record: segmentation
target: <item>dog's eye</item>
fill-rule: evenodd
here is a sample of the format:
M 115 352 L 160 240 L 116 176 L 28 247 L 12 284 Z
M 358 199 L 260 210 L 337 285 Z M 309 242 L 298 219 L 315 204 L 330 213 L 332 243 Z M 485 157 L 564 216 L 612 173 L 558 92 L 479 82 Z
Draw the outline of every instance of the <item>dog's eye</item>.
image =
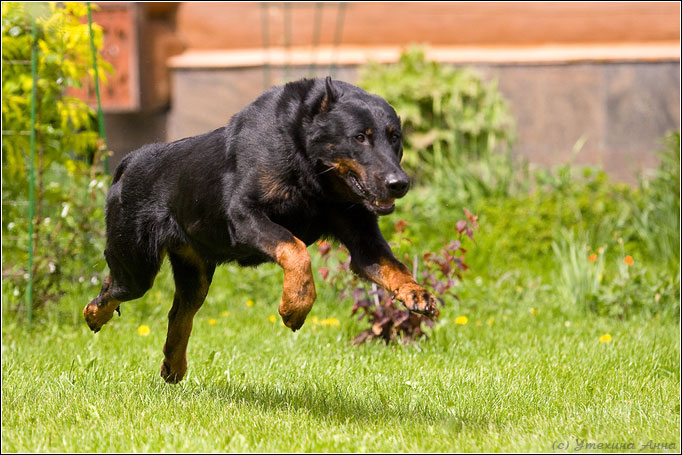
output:
M 364 143 L 366 139 L 366 136 L 363 134 L 359 134 L 355 136 L 354 137 L 354 138 L 357 142 L 362 143 Z
M 389 138 L 390 143 L 393 144 L 397 143 L 400 139 L 400 135 L 396 134 L 392 134 Z

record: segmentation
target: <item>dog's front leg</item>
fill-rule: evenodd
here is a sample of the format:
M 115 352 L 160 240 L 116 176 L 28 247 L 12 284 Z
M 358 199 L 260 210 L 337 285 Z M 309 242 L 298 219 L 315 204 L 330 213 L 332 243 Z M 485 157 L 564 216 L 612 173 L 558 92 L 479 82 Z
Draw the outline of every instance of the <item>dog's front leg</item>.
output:
M 284 227 L 273 222 L 266 215 L 257 215 L 252 212 L 234 211 L 230 215 L 232 220 L 240 222 L 235 231 L 237 235 L 236 241 L 256 248 L 266 254 L 274 261 L 281 266 L 284 272 L 283 290 L 279 308 L 279 312 L 285 325 L 294 331 L 298 330 L 302 326 L 316 299 L 316 291 L 312 273 L 311 260 L 304 242 L 297 238 Z
M 358 210 L 354 213 L 350 211 L 345 218 L 335 219 L 335 236 L 345 244 L 351 254 L 351 267 L 355 273 L 376 283 L 393 294 L 394 298 L 403 302 L 409 310 L 431 316 L 437 316 L 439 312 L 436 298 L 422 286 L 418 284 L 405 265 L 396 259 L 379 229 L 376 216 Z
M 279 243 L 274 247 L 274 256 L 277 262 L 284 270 L 283 292 L 279 308 L 279 312 L 285 325 L 295 331 L 302 326 L 316 298 L 316 292 L 312 274 L 310 257 L 304 243 L 292 235 L 292 240 Z
M 391 253 L 379 256 L 375 263 L 362 268 L 359 273 L 364 275 L 370 279 L 393 293 L 394 298 L 403 302 L 409 310 L 424 314 L 431 316 L 437 316 L 439 313 L 436 303 L 436 298 L 428 291 L 417 283 L 404 264 L 400 263 Z

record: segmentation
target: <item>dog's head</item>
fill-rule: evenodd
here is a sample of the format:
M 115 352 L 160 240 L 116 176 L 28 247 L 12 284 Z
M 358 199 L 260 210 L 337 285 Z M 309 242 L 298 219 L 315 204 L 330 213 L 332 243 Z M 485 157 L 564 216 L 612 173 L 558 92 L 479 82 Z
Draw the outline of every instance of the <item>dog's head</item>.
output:
M 320 172 L 333 182 L 335 190 L 347 202 L 361 203 L 369 210 L 378 215 L 387 215 L 395 209 L 395 199 L 403 197 L 410 187 L 410 181 L 400 165 L 403 151 L 400 120 L 395 111 L 383 98 L 370 94 L 359 88 L 342 82 L 334 82 L 327 76 L 322 97 L 313 120 L 313 148 Z

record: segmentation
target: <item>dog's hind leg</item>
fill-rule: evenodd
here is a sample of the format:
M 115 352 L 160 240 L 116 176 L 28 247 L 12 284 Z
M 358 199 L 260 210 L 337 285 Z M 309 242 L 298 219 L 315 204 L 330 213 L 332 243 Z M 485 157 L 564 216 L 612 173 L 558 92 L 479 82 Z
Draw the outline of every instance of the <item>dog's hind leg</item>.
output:
M 172 266 L 176 289 L 172 307 L 169 313 L 169 322 L 166 342 L 163 348 L 164 357 L 160 374 L 167 383 L 178 383 L 184 376 L 187 369 L 186 351 L 193 324 L 193 318 L 205 300 L 213 275 L 215 264 L 208 263 L 201 258 L 190 247 L 184 247 L 168 254 Z
M 112 318 L 114 311 L 118 310 L 121 302 L 132 300 L 142 297 L 151 286 L 163 260 L 163 253 L 153 259 L 142 256 L 132 259 L 128 255 L 124 261 L 109 251 L 105 252 L 110 269 L 110 274 L 105 278 L 99 295 L 89 302 L 83 310 L 84 317 L 88 325 L 93 332 L 97 332 Z
M 120 302 L 112 297 L 112 278 L 109 274 L 105 279 L 99 295 L 89 302 L 84 309 L 83 313 L 86 321 L 90 329 L 94 332 L 98 332 L 106 322 L 112 318 L 114 312 L 119 308 Z

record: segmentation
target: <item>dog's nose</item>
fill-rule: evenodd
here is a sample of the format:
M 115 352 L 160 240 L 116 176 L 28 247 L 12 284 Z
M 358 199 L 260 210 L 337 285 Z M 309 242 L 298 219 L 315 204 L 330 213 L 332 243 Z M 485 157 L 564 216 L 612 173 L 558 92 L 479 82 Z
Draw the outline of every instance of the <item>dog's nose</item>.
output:
M 390 193 L 391 197 L 398 198 L 404 196 L 407 192 L 409 188 L 410 184 L 408 177 L 404 174 L 391 174 L 386 177 L 385 182 L 386 187 Z

